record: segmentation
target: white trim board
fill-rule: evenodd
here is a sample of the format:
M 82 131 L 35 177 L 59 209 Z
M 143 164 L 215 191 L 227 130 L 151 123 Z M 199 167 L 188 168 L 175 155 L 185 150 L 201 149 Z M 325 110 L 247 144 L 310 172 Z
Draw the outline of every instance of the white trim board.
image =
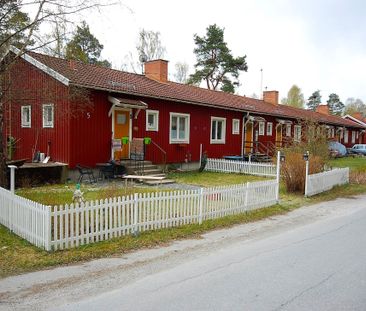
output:
M 19 56 L 26 61 L 39 69 L 49 75 L 63 84 L 67 86 L 69 86 L 69 79 L 54 70 L 25 53 Z M 9 50 L 15 54 L 19 54 L 20 50 L 17 48 L 13 46 L 11 46 Z

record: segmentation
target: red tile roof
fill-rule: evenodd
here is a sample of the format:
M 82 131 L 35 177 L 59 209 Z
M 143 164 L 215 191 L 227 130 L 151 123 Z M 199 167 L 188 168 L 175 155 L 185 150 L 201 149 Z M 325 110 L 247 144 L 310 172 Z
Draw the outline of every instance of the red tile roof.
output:
M 189 85 L 172 82 L 162 83 L 148 78 L 143 75 L 125 72 L 99 66 L 87 64 L 81 62 L 62 59 L 32 52 L 28 52 L 30 56 L 67 78 L 70 84 L 93 89 L 99 89 L 112 92 L 164 99 L 193 104 L 205 105 L 215 107 L 242 111 L 259 114 L 272 115 L 277 117 L 297 119 L 309 119 L 323 123 L 341 126 L 346 126 L 360 128 L 361 126 L 352 121 L 335 116 L 329 116 L 308 110 L 301 109 L 283 105 L 273 105 L 257 99 L 205 89 Z

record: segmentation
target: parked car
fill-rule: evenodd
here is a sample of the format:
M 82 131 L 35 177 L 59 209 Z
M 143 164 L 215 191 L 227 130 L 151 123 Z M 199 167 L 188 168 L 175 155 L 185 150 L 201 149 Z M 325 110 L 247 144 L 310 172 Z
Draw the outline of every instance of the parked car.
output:
M 366 144 L 356 144 L 351 148 L 350 147 L 349 152 L 353 154 L 357 154 L 366 155 Z
M 328 143 L 328 147 L 330 154 L 331 157 L 342 157 L 346 155 L 347 153 L 347 148 L 342 144 L 338 142 L 334 141 Z

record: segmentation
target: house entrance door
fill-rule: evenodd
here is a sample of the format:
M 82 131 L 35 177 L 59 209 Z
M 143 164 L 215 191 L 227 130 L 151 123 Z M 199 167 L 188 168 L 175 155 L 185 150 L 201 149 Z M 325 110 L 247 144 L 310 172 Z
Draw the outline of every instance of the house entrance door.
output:
M 282 124 L 278 124 L 276 127 L 276 146 L 277 148 L 281 148 L 282 146 Z
M 130 112 L 128 111 L 116 110 L 114 112 L 114 127 L 113 131 L 114 135 L 114 139 L 122 139 L 122 137 L 128 137 L 130 140 Z M 121 149 L 118 149 L 114 150 L 114 159 L 125 159 L 129 158 L 129 144 L 124 144 Z
M 245 127 L 245 140 L 244 149 L 244 153 L 247 154 L 252 152 L 253 142 L 253 124 L 252 122 L 248 122 Z

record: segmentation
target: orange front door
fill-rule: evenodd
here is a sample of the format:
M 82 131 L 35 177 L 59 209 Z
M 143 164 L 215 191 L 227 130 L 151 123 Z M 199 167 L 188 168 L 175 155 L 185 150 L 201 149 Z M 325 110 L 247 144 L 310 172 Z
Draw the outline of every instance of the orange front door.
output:
M 254 150 L 252 150 L 253 144 L 253 123 L 249 122 L 246 124 L 245 131 L 245 137 L 244 152 L 245 154 L 250 153 Z
M 123 111 L 115 110 L 114 115 L 114 139 L 122 139 L 122 137 L 129 137 L 130 127 L 130 112 L 128 111 Z M 117 159 L 116 160 L 129 158 L 129 144 L 124 144 L 121 149 L 118 149 L 114 150 L 114 159 Z

